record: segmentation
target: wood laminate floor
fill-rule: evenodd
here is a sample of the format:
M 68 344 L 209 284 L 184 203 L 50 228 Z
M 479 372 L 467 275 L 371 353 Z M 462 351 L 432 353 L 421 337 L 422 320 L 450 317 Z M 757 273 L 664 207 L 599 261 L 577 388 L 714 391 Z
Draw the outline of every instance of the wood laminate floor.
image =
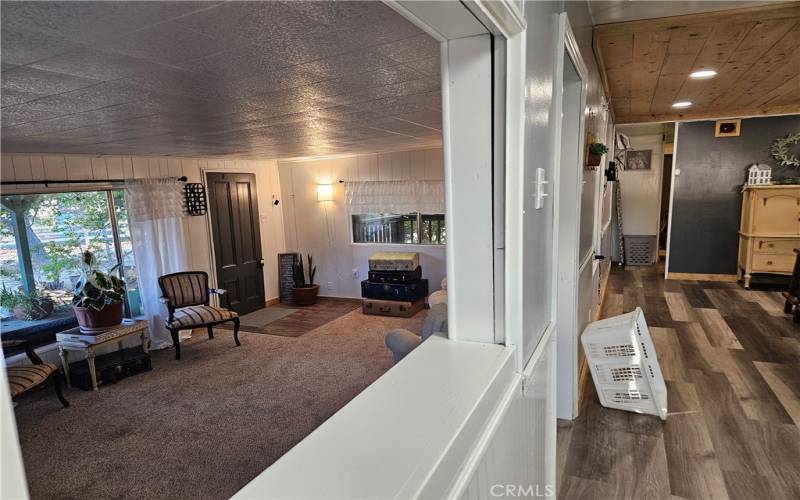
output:
M 737 283 L 663 280 L 663 267 L 615 268 L 611 274 L 601 316 L 608 317 L 642 307 L 651 332 L 668 389 L 668 417 L 665 423 L 655 417 L 601 408 L 591 380 L 587 383 L 579 417 L 573 422 L 558 421 L 559 499 L 748 499 L 800 499 L 800 326 L 783 313 L 783 301 L 779 293 L 744 289 Z

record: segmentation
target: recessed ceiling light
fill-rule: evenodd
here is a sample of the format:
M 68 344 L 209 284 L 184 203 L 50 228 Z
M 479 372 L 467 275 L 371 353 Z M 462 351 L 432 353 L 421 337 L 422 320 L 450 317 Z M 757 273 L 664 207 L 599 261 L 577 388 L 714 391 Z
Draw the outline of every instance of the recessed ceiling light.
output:
M 713 70 L 701 70 L 692 72 L 689 76 L 695 79 L 704 79 L 711 78 L 717 75 L 717 72 Z
M 680 101 L 672 104 L 673 109 L 674 108 L 686 108 L 691 107 L 692 103 L 688 101 Z

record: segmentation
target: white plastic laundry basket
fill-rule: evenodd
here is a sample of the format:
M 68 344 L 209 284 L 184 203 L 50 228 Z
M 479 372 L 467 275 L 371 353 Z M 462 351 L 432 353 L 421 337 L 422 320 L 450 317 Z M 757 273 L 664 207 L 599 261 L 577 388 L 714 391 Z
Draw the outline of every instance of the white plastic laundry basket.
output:
M 605 407 L 655 415 L 666 421 L 667 413 L 667 389 L 656 356 L 656 351 L 641 309 L 637 307 L 635 311 L 589 324 L 582 335 L 582 343 L 601 404 Z

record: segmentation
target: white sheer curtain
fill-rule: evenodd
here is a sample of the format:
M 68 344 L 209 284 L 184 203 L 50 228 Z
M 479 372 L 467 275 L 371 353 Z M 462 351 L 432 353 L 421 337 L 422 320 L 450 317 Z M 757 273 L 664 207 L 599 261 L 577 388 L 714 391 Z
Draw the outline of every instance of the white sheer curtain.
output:
M 377 181 L 345 182 L 346 205 L 349 214 L 386 213 L 405 213 L 416 212 L 426 214 L 445 214 L 445 198 L 443 181 L 429 180 L 399 180 L 397 181 Z
M 171 338 L 165 326 L 167 312 L 165 307 L 160 301 L 161 292 L 158 283 L 158 277 L 170 273 L 188 270 L 188 239 L 183 221 L 184 214 L 182 185 L 175 177 L 165 179 L 143 179 L 125 180 L 125 195 L 138 278 L 138 286 L 144 311 L 148 321 L 151 341 L 151 349 L 160 349 L 172 346 Z

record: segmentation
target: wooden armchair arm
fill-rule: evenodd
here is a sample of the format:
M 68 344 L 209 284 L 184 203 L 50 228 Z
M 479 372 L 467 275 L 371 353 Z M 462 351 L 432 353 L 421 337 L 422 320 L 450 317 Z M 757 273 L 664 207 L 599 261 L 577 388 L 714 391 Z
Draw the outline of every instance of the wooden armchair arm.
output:
M 16 340 L 2 340 L 2 347 L 15 347 L 22 346 L 25 350 L 26 354 L 33 364 L 43 364 L 42 360 L 35 351 L 30 341 L 22 339 Z
M 209 288 L 209 295 L 214 294 L 225 297 L 225 307 L 230 310 L 231 309 L 230 298 L 230 294 L 228 294 L 227 290 L 219 288 Z

